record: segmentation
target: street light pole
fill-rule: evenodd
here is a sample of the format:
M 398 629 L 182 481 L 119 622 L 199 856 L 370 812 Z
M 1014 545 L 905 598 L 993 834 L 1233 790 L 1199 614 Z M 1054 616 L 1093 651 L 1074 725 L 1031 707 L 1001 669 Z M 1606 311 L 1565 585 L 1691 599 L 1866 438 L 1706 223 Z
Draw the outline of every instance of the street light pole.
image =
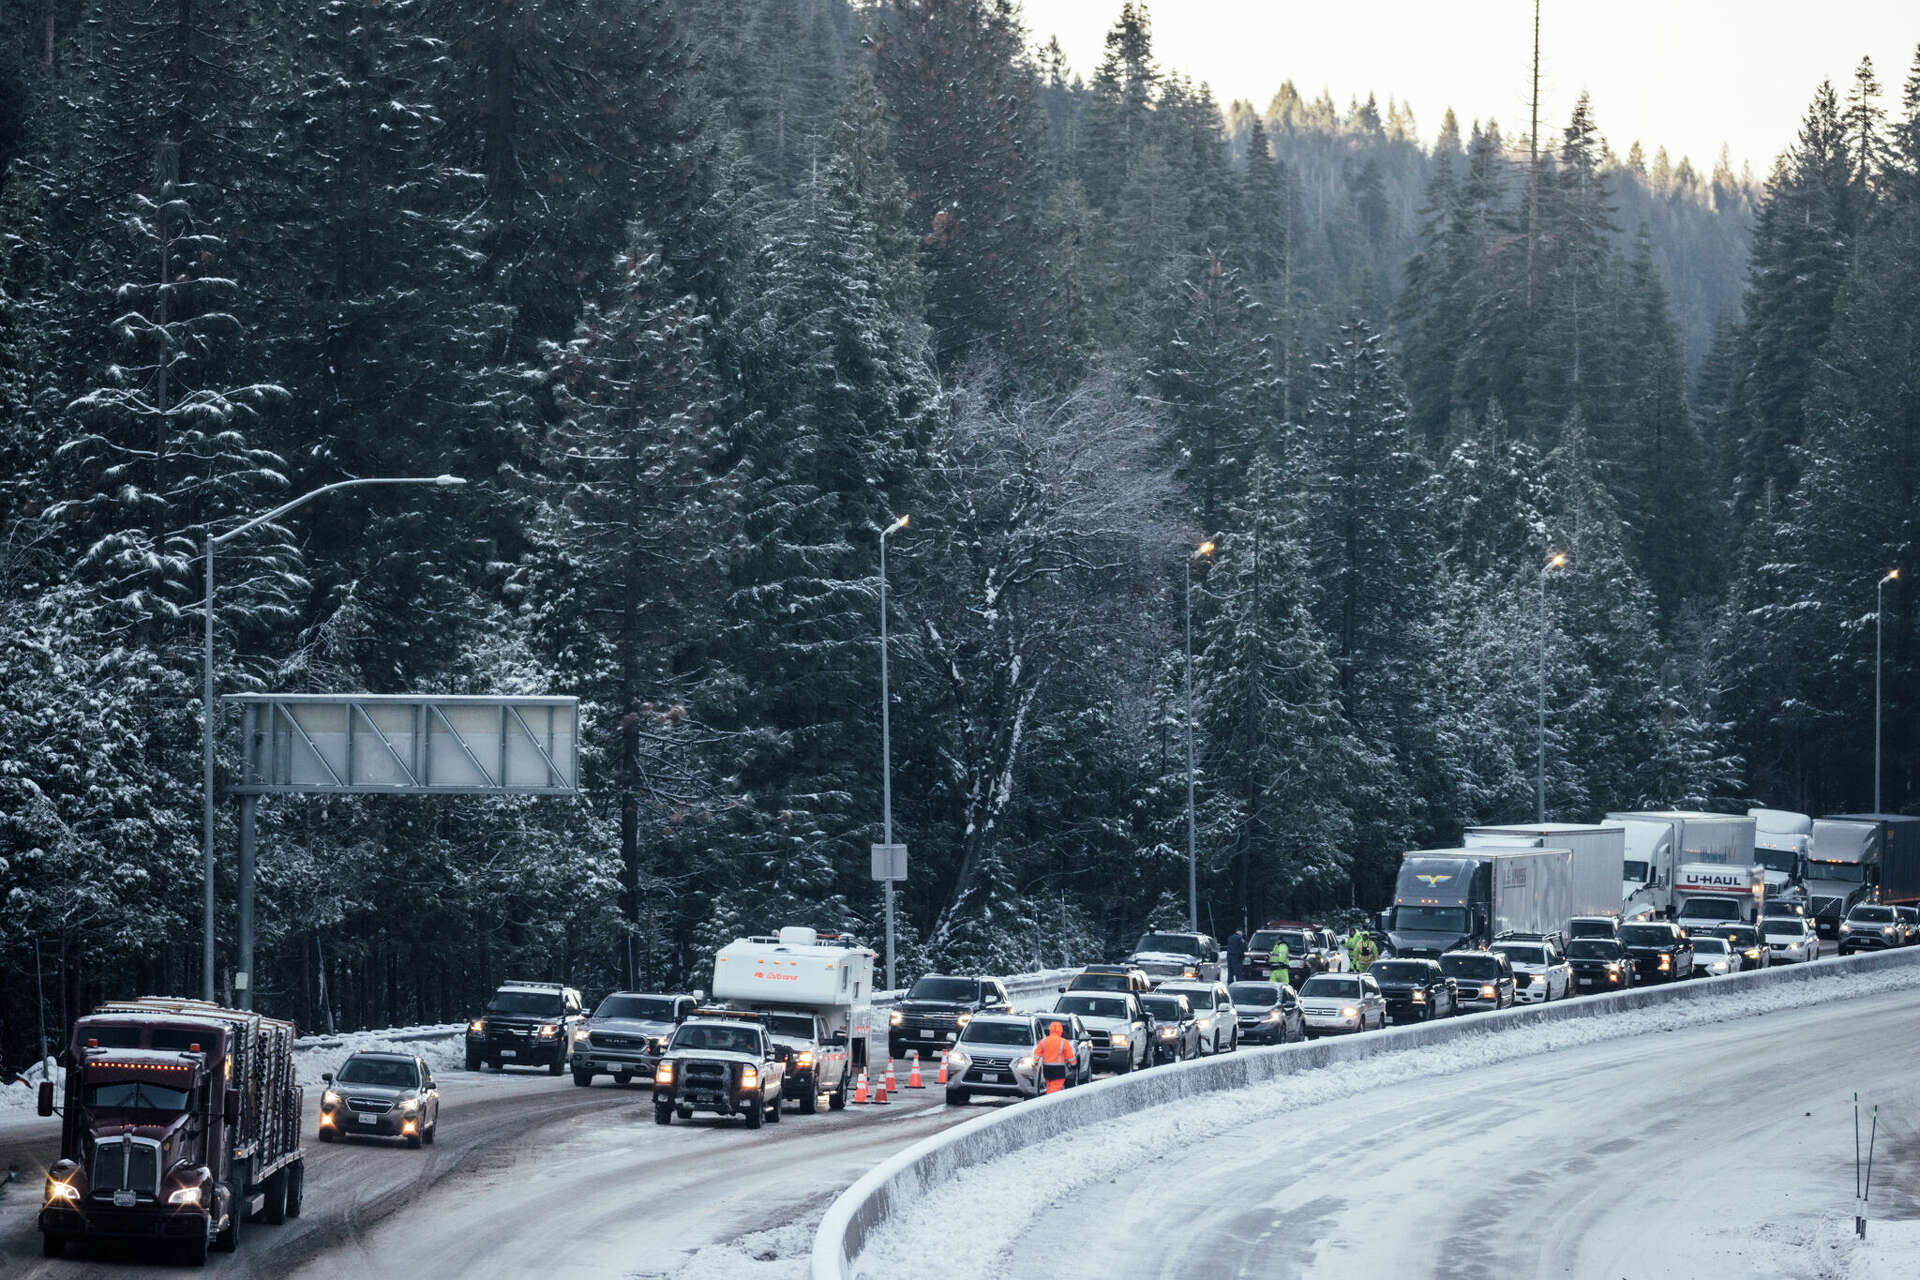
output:
M 893 837 L 891 803 L 890 703 L 889 682 L 886 549 L 887 539 L 891 534 L 908 527 L 910 516 L 902 515 L 881 532 L 879 555 L 880 589 L 880 626 L 883 762 L 883 844 L 888 847 L 889 875 L 884 883 L 887 984 L 888 991 L 896 990 L 895 883 L 891 875 Z
M 379 478 L 352 479 L 324 485 L 221 534 L 207 536 L 204 549 L 203 668 L 202 746 L 203 767 L 203 962 L 202 999 L 210 1003 L 215 1000 L 214 767 L 213 726 L 214 704 L 214 550 L 258 526 L 274 520 L 327 493 L 354 487 L 421 484 L 442 487 L 463 487 L 466 480 L 445 474 L 433 477 Z M 250 865 L 242 866 L 238 892 L 241 936 L 238 972 L 247 976 L 239 998 L 242 1008 L 252 1009 L 252 908 L 251 841 L 243 841 L 243 859 Z
M 1537 741 L 1536 822 L 1544 824 L 1546 817 L 1545 758 L 1545 737 L 1546 689 L 1545 656 L 1547 635 L 1546 624 L 1546 582 L 1549 571 L 1567 564 L 1566 554 L 1555 552 L 1542 568 L 1539 577 L 1539 626 L 1537 708 Z
M 1883 813 L 1882 804 L 1882 641 L 1884 588 L 1887 583 L 1898 579 L 1899 571 L 1896 567 L 1879 580 L 1876 591 L 1875 717 L 1874 780 L 1873 813 Z
M 1192 627 L 1191 606 L 1192 568 L 1194 560 L 1210 555 L 1214 547 L 1213 541 L 1205 541 L 1185 561 L 1185 725 L 1187 768 L 1187 837 L 1189 861 L 1189 930 L 1197 933 L 1197 868 L 1195 802 L 1195 768 L 1192 687 Z

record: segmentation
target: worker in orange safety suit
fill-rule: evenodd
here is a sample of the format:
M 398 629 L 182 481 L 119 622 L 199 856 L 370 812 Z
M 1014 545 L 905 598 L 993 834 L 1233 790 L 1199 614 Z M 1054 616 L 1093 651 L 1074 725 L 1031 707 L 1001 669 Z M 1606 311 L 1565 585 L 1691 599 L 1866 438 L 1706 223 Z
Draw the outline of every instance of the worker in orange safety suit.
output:
M 1052 1021 L 1046 1036 L 1042 1038 L 1035 1053 L 1041 1065 L 1046 1093 L 1051 1094 L 1064 1090 L 1069 1066 L 1077 1064 L 1077 1057 L 1073 1043 L 1064 1038 L 1062 1022 Z

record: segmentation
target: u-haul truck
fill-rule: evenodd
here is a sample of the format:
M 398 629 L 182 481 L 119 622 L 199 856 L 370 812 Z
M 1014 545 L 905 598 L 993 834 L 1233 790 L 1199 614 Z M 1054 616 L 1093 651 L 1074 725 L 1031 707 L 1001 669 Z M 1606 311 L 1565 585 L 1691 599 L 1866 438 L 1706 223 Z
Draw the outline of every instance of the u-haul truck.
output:
M 1676 922 L 1684 928 L 1704 928 L 1733 923 L 1754 923 L 1762 905 L 1765 882 L 1762 867 L 1712 863 L 1686 863 L 1677 868 L 1675 880 Z
M 834 1111 L 845 1107 L 858 1076 L 870 1064 L 874 1029 L 872 999 L 874 951 L 850 937 L 789 925 L 774 935 L 738 939 L 717 952 L 711 997 L 731 1007 L 759 1012 L 787 1068 L 782 1097 L 798 1102 L 801 1113 L 813 1114 L 823 1093 Z

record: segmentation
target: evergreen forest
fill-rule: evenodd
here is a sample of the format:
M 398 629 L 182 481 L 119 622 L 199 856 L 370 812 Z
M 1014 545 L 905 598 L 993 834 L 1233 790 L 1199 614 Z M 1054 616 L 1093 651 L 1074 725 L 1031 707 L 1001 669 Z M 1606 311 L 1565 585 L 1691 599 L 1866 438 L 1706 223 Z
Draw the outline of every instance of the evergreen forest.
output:
M 1268 103 L 1226 102 L 1157 58 L 1147 6 L 1119 1 L 1099 65 L 1077 68 L 1007 0 L 19 0 L 0 8 L 0 1063 L 32 1056 L 38 989 L 54 1026 L 103 996 L 199 991 L 204 541 L 323 483 L 450 472 L 465 488 L 373 488 L 325 497 L 224 546 L 213 613 L 218 692 L 558 693 L 583 700 L 582 797 L 274 797 L 260 807 L 258 1006 L 311 1029 L 459 1019 L 504 978 L 561 978 L 588 991 L 702 987 L 716 945 L 793 922 L 883 936 L 867 845 L 880 839 L 879 535 L 909 514 L 887 543 L 893 822 L 912 859 L 900 900 L 899 969 L 1017 971 L 1115 954 L 1146 925 L 1185 923 L 1191 742 L 1201 929 L 1382 905 L 1401 850 L 1455 843 L 1462 825 L 1533 817 L 1541 690 L 1547 816 L 1577 822 L 1623 806 L 1864 810 L 1874 802 L 1875 639 L 1884 639 L 1885 809 L 1920 810 L 1920 562 L 1920 64 L 1887 88 L 1865 60 L 1847 85 L 1811 85 L 1803 125 L 1760 179 L 1604 134 L 1606 103 L 1582 100 L 1533 138 L 1509 121 L 1419 120 L 1391 93 L 1341 104 L 1282 83 Z M 220 982 L 233 970 L 236 719 L 218 721 Z

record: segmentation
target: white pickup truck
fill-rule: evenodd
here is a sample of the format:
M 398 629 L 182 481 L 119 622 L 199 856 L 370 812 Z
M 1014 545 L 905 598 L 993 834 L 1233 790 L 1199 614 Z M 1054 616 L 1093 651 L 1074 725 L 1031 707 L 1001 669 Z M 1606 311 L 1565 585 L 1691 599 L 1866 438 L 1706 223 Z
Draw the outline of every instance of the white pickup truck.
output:
M 783 1098 L 796 1102 L 802 1114 L 813 1114 L 823 1093 L 834 1111 L 844 1108 L 860 1073 L 871 1063 L 874 1020 L 871 1004 L 874 952 L 853 938 L 790 925 L 774 935 L 739 938 L 717 952 L 711 996 L 732 1008 L 760 1013 L 785 1068 Z

